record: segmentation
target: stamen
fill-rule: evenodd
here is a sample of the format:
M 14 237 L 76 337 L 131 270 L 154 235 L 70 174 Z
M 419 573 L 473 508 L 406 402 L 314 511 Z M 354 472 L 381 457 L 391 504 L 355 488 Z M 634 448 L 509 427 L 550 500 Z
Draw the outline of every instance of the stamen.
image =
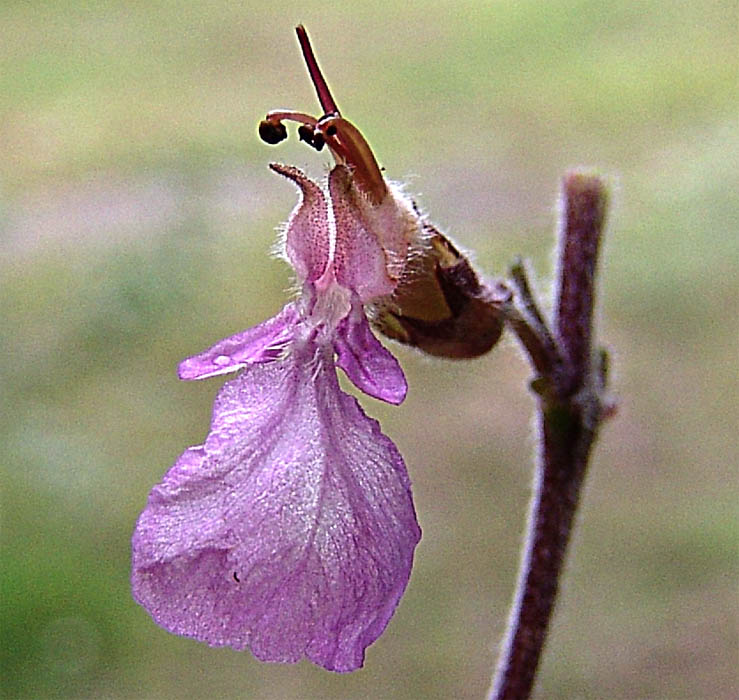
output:
M 316 60 L 306 31 L 302 24 L 295 28 L 303 55 L 307 65 L 309 74 L 316 90 L 320 104 L 325 114 L 340 114 L 338 107 L 333 99 L 329 89 Z
M 282 109 L 280 110 L 272 110 L 268 112 L 265 118 L 266 121 L 275 121 L 277 122 L 287 120 L 309 125 L 314 126 L 318 123 L 318 119 L 308 114 L 293 110 Z
M 261 139 L 266 142 L 272 145 L 276 145 L 287 138 L 287 130 L 283 123 L 283 120 L 295 121 L 301 124 L 301 129 L 305 127 L 313 132 L 318 120 L 308 114 L 291 110 L 273 110 L 268 112 L 265 119 L 260 122 L 258 131 Z M 308 142 L 315 147 L 312 141 Z
M 283 123 L 279 121 L 262 120 L 259 125 L 259 135 L 262 140 L 272 145 L 275 145 L 287 138 L 287 131 Z
M 306 124 L 302 124 L 298 129 L 298 133 L 300 140 L 305 142 L 317 151 L 321 151 L 325 143 L 324 137 L 320 132 L 316 132 L 312 127 Z
M 296 30 L 308 71 L 316 90 L 324 115 L 320 120 L 305 113 L 291 110 L 274 110 L 269 112 L 259 126 L 260 137 L 269 144 L 276 144 L 285 139 L 287 134 L 283 121 L 287 120 L 300 123 L 298 133 L 300 139 L 319 151 L 327 144 L 338 164 L 350 165 L 356 185 L 370 200 L 373 204 L 380 204 L 387 195 L 388 189 L 376 160 L 367 142 L 357 128 L 341 116 L 317 62 L 304 26 L 299 25 Z

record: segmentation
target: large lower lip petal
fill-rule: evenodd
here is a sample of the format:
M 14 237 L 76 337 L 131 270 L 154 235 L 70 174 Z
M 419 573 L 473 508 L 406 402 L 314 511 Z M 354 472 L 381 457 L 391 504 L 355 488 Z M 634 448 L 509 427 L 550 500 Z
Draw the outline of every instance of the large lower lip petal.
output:
M 305 656 L 329 670 L 350 671 L 362 666 L 365 650 L 384 630 L 406 586 L 419 536 L 405 465 L 396 448 L 352 398 L 340 391 L 329 348 L 307 343 L 282 362 L 254 365 L 223 386 L 215 402 L 211 431 L 204 445 L 187 450 L 152 491 L 133 535 L 133 595 L 165 629 L 218 646 L 249 647 L 258 658 L 268 661 L 294 662 Z

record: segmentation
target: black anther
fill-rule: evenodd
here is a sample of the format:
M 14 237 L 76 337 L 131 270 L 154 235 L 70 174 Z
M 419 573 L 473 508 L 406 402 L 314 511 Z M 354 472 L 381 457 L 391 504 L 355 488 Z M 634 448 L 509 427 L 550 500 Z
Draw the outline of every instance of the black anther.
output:
M 262 140 L 271 145 L 276 145 L 287 138 L 287 130 L 283 123 L 278 121 L 262 120 L 259 125 L 259 135 Z

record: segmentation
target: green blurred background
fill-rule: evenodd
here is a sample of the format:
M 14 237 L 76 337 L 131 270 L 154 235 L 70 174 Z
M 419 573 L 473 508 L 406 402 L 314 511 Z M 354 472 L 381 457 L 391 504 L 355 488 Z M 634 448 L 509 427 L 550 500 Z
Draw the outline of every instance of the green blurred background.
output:
M 291 281 L 285 264 L 268 256 L 278 226 L 297 200 L 295 191 L 265 167 L 274 158 L 321 176 L 329 159 L 291 140 L 274 149 L 257 140 L 256 123 L 272 107 L 319 111 L 294 36 L 293 25 L 304 21 L 340 107 L 366 134 L 390 177 L 404 180 L 434 221 L 469 248 L 487 274 L 501 274 L 516 253 L 532 259 L 543 291 L 549 287 L 558 180 L 567 166 L 595 165 L 612 180 L 614 193 L 600 286 L 600 338 L 613 349 L 614 385 L 621 407 L 598 443 L 561 599 L 540 675 L 539 698 L 734 698 L 739 691 L 737 625 L 737 251 L 739 132 L 737 125 L 737 7 L 735 2 L 346 2 L 2 1 L 0 13 L 0 440 L 2 444 L 2 693 L 7 698 L 480 698 L 486 690 L 512 593 L 531 478 L 533 400 L 526 390 L 529 371 L 512 340 L 481 360 L 463 363 L 432 361 L 396 347 L 410 382 L 409 397 L 400 409 L 362 398 L 407 458 L 423 535 L 408 591 L 386 633 L 368 651 L 365 669 L 342 677 L 303 663 L 292 666 L 260 664 L 247 653 L 211 649 L 160 630 L 129 595 L 129 537 L 150 488 L 186 446 L 203 441 L 219 379 L 191 385 L 175 378 L 179 360 L 276 312 Z

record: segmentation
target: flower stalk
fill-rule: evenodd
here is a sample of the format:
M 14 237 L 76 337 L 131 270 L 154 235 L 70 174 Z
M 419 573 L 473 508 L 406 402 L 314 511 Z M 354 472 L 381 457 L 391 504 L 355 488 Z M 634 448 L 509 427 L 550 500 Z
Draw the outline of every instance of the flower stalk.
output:
M 605 395 L 606 355 L 603 350 L 594 358 L 592 350 L 596 265 L 607 205 L 607 191 L 602 179 L 590 172 L 571 172 L 565 176 L 563 184 L 563 223 L 561 231 L 554 322 L 550 330 L 534 299 L 523 264 L 516 262 L 509 273 L 515 290 L 505 318 L 527 353 L 537 375 L 531 385 L 538 397 L 539 453 L 518 582 L 506 635 L 490 695 L 491 700 L 525 700 L 531 694 L 555 603 L 590 453 L 601 421 L 613 412 L 613 406 Z

